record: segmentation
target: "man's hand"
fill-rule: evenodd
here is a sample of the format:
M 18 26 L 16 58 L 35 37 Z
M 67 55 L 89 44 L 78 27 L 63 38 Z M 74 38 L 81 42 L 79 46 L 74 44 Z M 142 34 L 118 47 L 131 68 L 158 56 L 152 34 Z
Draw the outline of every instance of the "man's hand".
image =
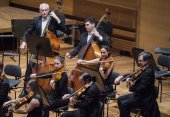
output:
M 83 60 L 79 59 L 77 62 L 77 64 L 83 64 Z
M 72 58 L 70 54 L 70 53 L 67 52 L 65 56 L 70 59 Z
M 61 21 L 58 16 L 53 12 L 55 11 L 51 11 L 50 13 L 50 17 L 51 16 L 56 19 L 59 24 Z
M 68 98 L 70 95 L 71 94 L 66 94 L 61 98 L 64 100 L 68 99 Z
M 102 37 L 96 29 L 95 27 L 91 33 L 95 36 L 101 40 L 102 40 Z
M 126 86 L 127 88 L 131 88 L 134 84 L 135 83 L 130 80 L 127 80 L 126 82 Z
M 31 79 L 35 79 L 36 78 L 36 74 L 31 74 L 30 77 Z
M 27 47 L 27 43 L 26 42 L 22 42 L 21 46 L 20 47 L 21 49 L 25 49 Z

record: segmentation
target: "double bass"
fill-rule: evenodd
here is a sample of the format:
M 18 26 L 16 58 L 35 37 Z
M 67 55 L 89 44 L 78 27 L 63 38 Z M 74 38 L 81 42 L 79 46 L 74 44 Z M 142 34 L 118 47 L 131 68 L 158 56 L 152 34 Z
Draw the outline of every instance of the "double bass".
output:
M 47 23 L 44 30 L 42 34 L 42 37 L 46 37 L 50 42 L 52 51 L 54 55 L 59 55 L 60 46 L 60 42 L 59 40 L 54 33 L 49 30 L 48 29 L 49 23 L 50 25 L 51 17 L 49 16 Z M 42 61 L 42 63 L 37 65 L 36 68 L 33 69 L 34 73 L 46 72 L 53 71 L 55 69 L 54 66 L 54 59 L 55 58 L 51 57 L 38 56 L 38 60 L 41 61 Z M 53 78 L 50 78 L 46 79 L 37 79 L 38 83 L 43 89 L 46 94 L 49 94 L 47 93 L 51 92 L 52 88 L 50 86 L 50 80 Z M 53 12 L 57 13 L 58 12 L 62 9 L 57 9 L 61 7 L 57 7 L 58 8 L 53 10 Z M 58 2 L 62 2 L 64 1 L 60 1 Z M 37 69 L 39 70 L 36 70 Z
M 100 46 L 94 41 L 93 42 L 94 35 L 92 35 L 88 42 L 80 51 L 81 55 L 80 53 L 78 59 L 88 60 L 97 59 L 95 58 L 100 58 L 101 56 L 100 50 Z M 72 71 L 69 77 L 69 82 L 68 86 L 73 88 L 75 92 L 77 90 L 81 87 L 80 84 L 80 80 L 79 82 L 78 78 L 81 74 L 82 73 L 81 68 L 81 66 L 80 65 L 76 65 L 75 69 Z M 98 23 L 95 28 L 98 29 L 102 21 L 106 20 L 105 19 L 110 13 L 109 9 L 107 7 L 106 12 L 100 19 Z M 90 68 L 95 69 L 97 64 L 93 65 L 89 65 L 86 67 Z

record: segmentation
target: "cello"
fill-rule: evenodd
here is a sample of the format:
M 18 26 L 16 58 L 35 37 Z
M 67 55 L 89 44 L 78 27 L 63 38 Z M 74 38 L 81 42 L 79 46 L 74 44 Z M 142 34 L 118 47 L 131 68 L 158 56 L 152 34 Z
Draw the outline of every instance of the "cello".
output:
M 93 40 L 94 36 L 93 33 L 88 42 L 80 51 L 81 55 L 80 53 L 78 59 L 88 60 L 97 59 L 95 58 L 100 58 L 101 56 L 100 50 L 100 46 L 94 41 Z M 74 90 L 75 91 L 79 89 L 80 87 L 80 80 L 79 82 L 78 78 L 82 72 L 81 71 L 81 67 L 80 65 L 76 65 L 75 69 L 73 70 L 69 76 L 69 82 L 68 86 L 73 88 Z M 107 7 L 106 12 L 100 19 L 98 23 L 95 28 L 98 29 L 101 23 L 110 13 L 109 9 Z M 86 67 L 90 68 L 95 69 L 97 64 L 93 65 L 89 65 Z

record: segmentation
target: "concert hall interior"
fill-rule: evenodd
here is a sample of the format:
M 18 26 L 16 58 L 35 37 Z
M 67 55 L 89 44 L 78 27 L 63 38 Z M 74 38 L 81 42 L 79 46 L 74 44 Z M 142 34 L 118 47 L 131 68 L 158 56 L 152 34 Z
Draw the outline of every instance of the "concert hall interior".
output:
M 14 117 L 30 117 L 33 112 L 37 114 L 35 110 L 42 109 L 42 117 L 47 117 L 44 110 L 47 109 L 50 117 L 68 117 L 64 114 L 71 111 L 61 109 L 59 104 L 53 103 L 51 95 L 56 91 L 55 95 L 57 100 L 61 99 L 64 103 L 71 105 L 72 98 L 78 99 L 87 96 L 93 86 L 91 82 L 89 87 L 80 95 L 75 93 L 83 88 L 81 78 L 84 72 L 96 77 L 96 80 L 91 80 L 100 92 L 100 96 L 97 97 L 97 101 L 103 104 L 102 108 L 96 109 L 100 110 L 95 117 L 124 117 L 120 112 L 119 98 L 127 94 L 135 94 L 136 90 L 131 92 L 130 88 L 143 78 L 143 74 L 147 74 L 148 66 L 152 65 L 154 70 L 154 75 L 155 79 L 149 76 L 145 77 L 145 79 L 149 78 L 154 79 L 152 83 L 143 85 L 143 98 L 146 98 L 153 94 L 146 93 L 147 91 L 158 93 L 158 97 L 146 100 L 142 99 L 141 103 L 136 102 L 139 106 L 130 110 L 131 117 L 140 117 L 144 116 L 146 109 L 141 110 L 140 106 L 147 107 L 147 103 L 151 103 L 155 99 L 158 105 L 161 117 L 170 117 L 170 59 L 170 13 L 169 0 L 120 0 L 24 0 L 0 0 L 0 61 L 5 69 L 10 70 L 5 67 L 8 65 L 15 65 L 21 67 L 21 78 L 19 75 L 19 84 L 16 85 L 16 88 L 10 86 L 8 90 L 8 97 L 17 103 L 25 97 L 29 97 L 26 102 L 29 105 L 23 104 L 18 109 L 15 103 L 10 105 L 8 109 L 2 105 L 10 100 L 5 101 L 0 99 L 0 112 L 5 108 L 5 114 L 12 113 Z M 25 93 L 30 91 L 27 90 L 31 87 L 28 82 L 35 78 L 41 88 L 40 94 L 33 90 L 34 95 L 30 97 Z M 0 77 L 0 93 L 1 93 L 4 75 L 11 79 L 11 75 L 6 75 L 4 70 Z M 67 94 L 64 89 L 56 90 L 62 83 L 63 76 L 69 81 L 64 82 L 63 88 L 67 85 Z M 52 109 L 44 107 L 45 103 L 44 98 L 48 100 Z M 29 110 L 30 102 L 39 104 L 33 109 Z M 73 103 L 76 111 L 80 109 L 79 105 L 79 101 Z M 145 59 L 143 53 L 149 52 L 149 59 Z M 113 91 L 108 93 L 107 89 L 111 85 Z M 146 117 L 159 117 L 159 115 L 155 116 L 146 114 Z M 145 89 L 147 87 L 157 91 L 152 91 Z M 13 68 L 10 74 L 17 72 Z M 150 104 L 147 109 L 155 110 L 155 108 L 149 108 Z M 25 112 L 16 112 L 21 109 Z M 140 56 L 144 57 L 140 62 Z M 143 81 L 144 84 L 151 81 Z M 106 97 L 100 97 L 103 93 Z M 163 70 L 163 75 L 159 72 Z M 132 82 L 130 78 L 135 78 Z M 4 117 L 13 117 L 11 115 Z M 86 117 L 92 117 L 87 114 Z M 86 83 L 87 79 L 83 78 Z M 153 84 L 154 89 L 150 86 Z M 104 94 L 106 90 L 107 95 Z M 34 102 L 31 101 L 35 98 Z M 16 91 L 16 97 L 14 91 Z M 59 108 L 53 108 L 59 106 Z M 89 107 L 94 107 L 89 105 Z

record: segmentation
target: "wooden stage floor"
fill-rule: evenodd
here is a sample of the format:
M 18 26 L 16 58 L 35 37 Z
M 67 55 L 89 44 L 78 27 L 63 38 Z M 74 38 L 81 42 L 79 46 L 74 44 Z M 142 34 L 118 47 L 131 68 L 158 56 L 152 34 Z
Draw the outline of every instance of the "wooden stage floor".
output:
M 121 56 L 117 55 L 119 56 L 114 56 L 115 63 L 115 71 L 121 74 L 131 73 L 133 69 L 133 58 L 124 56 Z M 163 95 L 163 98 L 161 103 L 160 104 L 159 99 L 158 97 L 158 102 L 162 117 L 170 117 L 170 97 Z M 116 101 L 110 101 L 109 104 L 109 116 L 112 117 L 119 117 L 119 110 L 118 110 Z M 121 95 L 127 94 L 128 92 L 127 88 L 126 87 L 124 82 L 117 86 L 117 97 Z M 78 59 L 71 59 L 73 60 L 66 59 L 66 69 L 68 70 L 68 74 L 70 74 L 70 71 L 75 68 L 74 67 L 76 64 L 76 60 Z M 163 91 L 168 93 L 169 92 L 170 94 L 170 80 L 165 80 L 164 83 L 163 87 Z M 26 58 L 25 56 L 21 56 L 21 66 L 23 75 L 25 74 L 26 64 Z M 7 64 L 18 64 L 18 63 L 13 61 L 11 58 L 7 57 L 5 57 L 4 62 L 5 66 Z M 26 117 L 26 115 L 18 114 L 14 114 L 14 117 Z M 9 94 L 12 98 L 13 100 L 14 98 L 14 94 L 12 90 Z M 70 50 L 64 50 L 60 53 L 63 55 L 65 55 L 66 52 Z M 55 113 L 51 112 L 50 113 L 50 117 L 55 117 Z M 23 86 L 23 81 L 21 81 L 20 86 Z M 13 58 L 17 61 L 18 59 L 17 57 Z M 18 91 L 17 94 L 18 96 L 20 93 L 20 91 Z M 105 117 L 106 115 L 106 108 L 105 110 Z M 0 56 L 0 61 L 2 57 L 3 56 Z M 157 80 L 155 84 L 157 85 Z M 133 112 L 132 115 L 134 115 Z M 23 106 L 22 108 L 24 108 Z

